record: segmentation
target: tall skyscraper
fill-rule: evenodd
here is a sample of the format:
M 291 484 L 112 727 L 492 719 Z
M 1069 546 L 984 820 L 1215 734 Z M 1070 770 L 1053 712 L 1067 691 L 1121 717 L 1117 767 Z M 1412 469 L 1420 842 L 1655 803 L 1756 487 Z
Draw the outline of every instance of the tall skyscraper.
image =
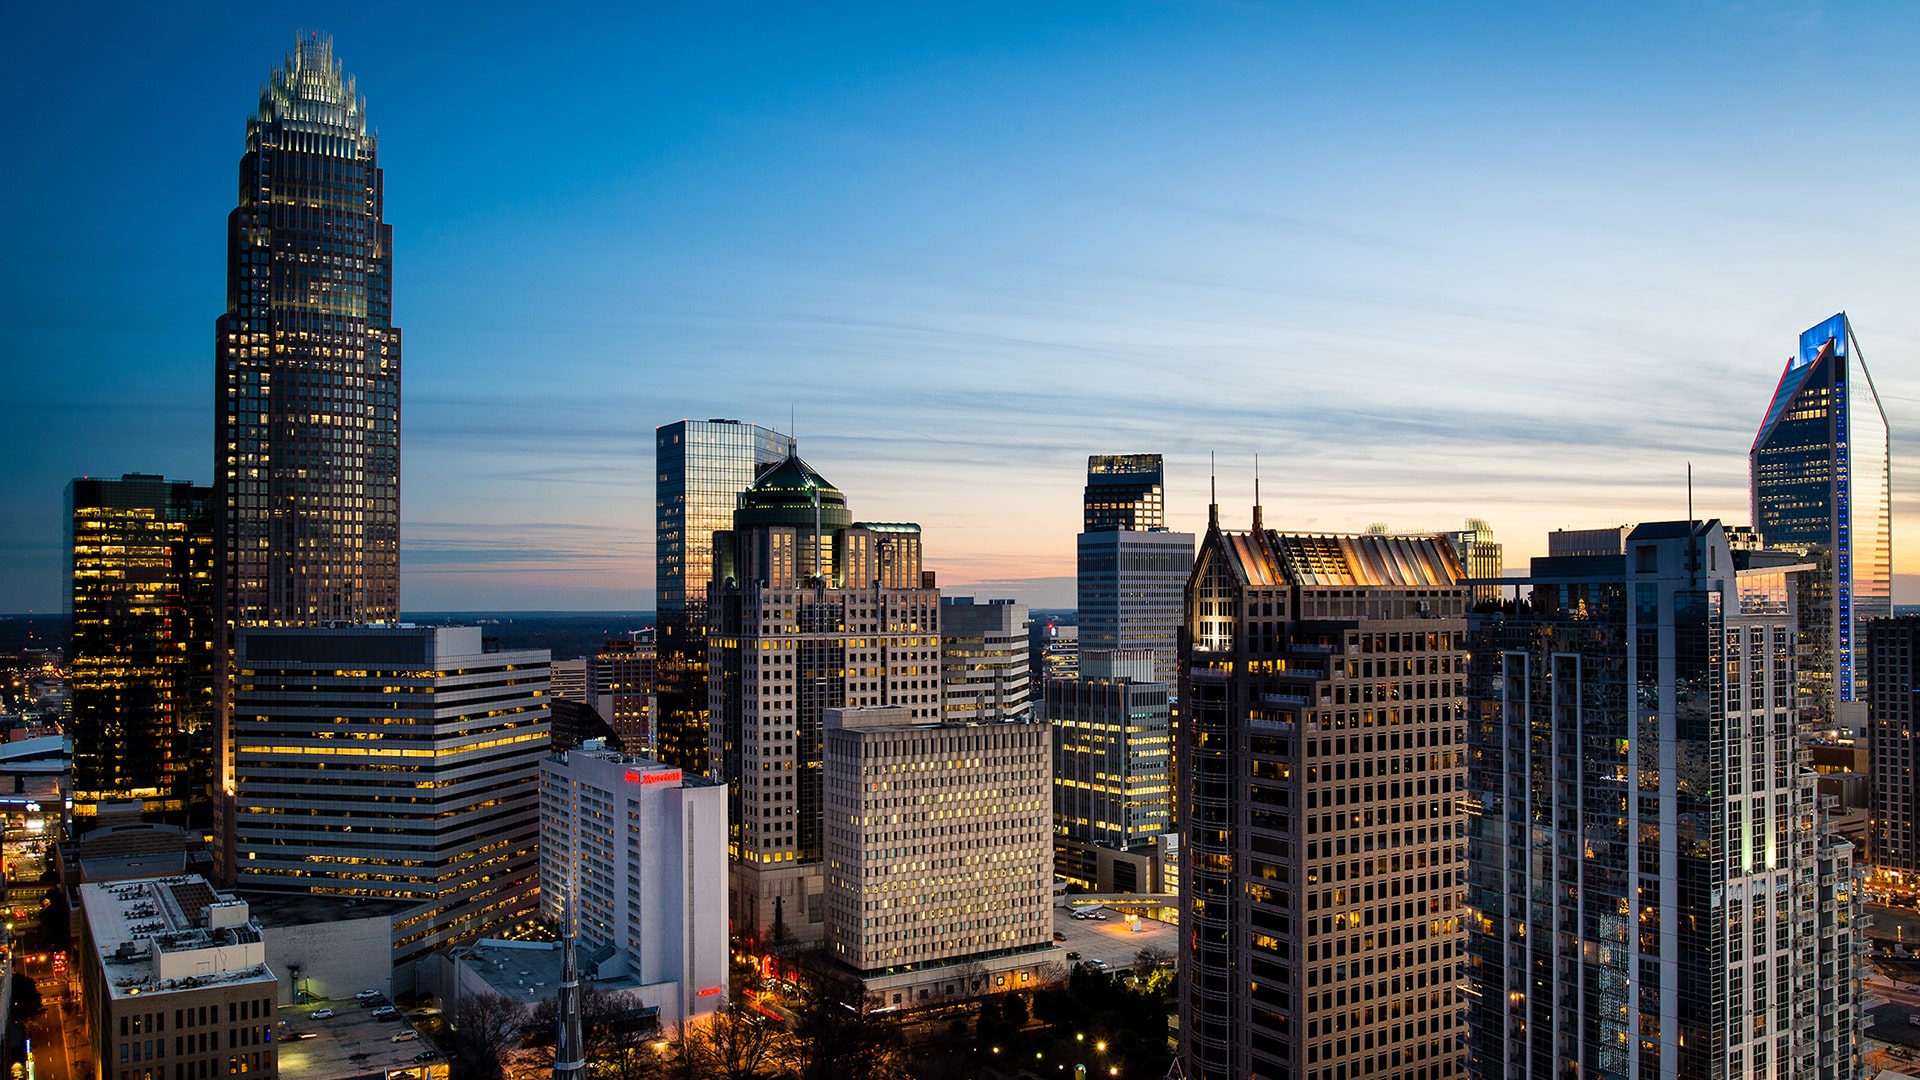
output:
M 1162 460 L 1160 454 L 1090 455 L 1083 504 L 1084 531 L 1077 540 L 1078 644 L 1084 650 L 1152 649 L 1156 657 L 1155 679 L 1173 684 L 1178 651 L 1177 638 L 1187 577 L 1193 565 L 1194 536 L 1170 532 L 1165 528 Z
M 711 576 L 713 533 L 730 529 L 738 498 L 764 471 L 786 459 L 795 446 L 792 438 L 770 429 L 734 420 L 713 419 L 704 421 L 684 420 L 656 428 L 656 567 L 657 683 L 656 749 L 661 761 L 698 773 L 708 772 L 707 669 L 707 586 Z
M 407 987 L 411 962 L 442 946 L 501 931 L 535 911 L 538 864 L 540 760 L 550 749 L 546 650 L 486 651 L 480 628 L 403 626 L 261 628 L 242 631 L 237 649 L 234 717 L 238 810 L 236 816 L 237 880 L 244 887 L 412 901 L 419 905 L 394 921 L 396 982 Z
M 1909 886 L 1920 878 L 1920 707 L 1920 618 L 1912 615 L 1871 621 L 1866 628 L 1866 654 L 1870 704 L 1869 770 L 1873 804 L 1870 851 L 1875 870 Z
M 140 799 L 148 813 L 167 815 L 183 825 L 188 810 L 206 807 L 212 750 L 213 630 L 212 528 L 208 488 L 151 475 L 128 474 L 119 479 L 75 478 L 66 489 L 68 613 L 72 629 L 73 789 L 76 811 L 85 816 L 102 800 Z
M 1741 1077 L 1853 1080 L 1860 1067 L 1861 1009 L 1851 846 L 1820 825 L 1813 773 L 1796 760 L 1792 650 L 1796 566 L 1760 565 L 1764 553 L 1733 551 L 1719 522 L 1644 523 L 1625 537 L 1624 551 L 1535 559 L 1523 606 L 1475 615 L 1468 720 L 1468 1073 L 1488 1080 L 1579 1076 L 1695 1080 Z
M 741 494 L 732 529 L 714 535 L 709 610 L 710 759 L 713 777 L 728 786 L 732 858 L 731 908 L 735 932 L 762 941 L 820 943 L 825 933 L 822 870 L 826 827 L 821 781 L 826 709 L 901 705 L 910 722 L 930 724 L 942 719 L 940 611 L 938 591 L 922 573 L 920 529 L 914 524 L 853 522 L 844 496 L 798 457 L 792 455 Z
M 1798 351 L 1787 363 L 1749 454 L 1753 524 L 1770 546 L 1814 555 L 1820 568 L 1801 582 L 1799 656 L 1802 720 L 1809 730 L 1865 734 L 1865 664 L 1855 662 L 1867 619 L 1891 617 L 1890 454 L 1887 420 L 1844 311 L 1800 334 Z
M 400 332 L 391 322 L 392 232 L 383 219 L 383 175 L 361 97 L 334 57 L 329 37 L 303 37 L 261 90 L 258 110 L 247 122 L 237 206 L 228 219 L 228 305 L 216 322 L 214 533 L 219 717 L 216 813 L 222 874 L 231 878 L 230 811 L 233 775 L 225 674 L 239 628 L 394 620 L 399 612 Z
M 1458 803 L 1464 775 L 1463 710 L 1468 594 L 1453 546 L 1438 536 L 1288 534 L 1261 528 L 1258 508 L 1253 531 L 1228 533 L 1213 518 L 1197 559 L 1182 635 L 1179 812 L 1182 939 L 1180 1015 L 1185 1076 L 1192 1078 L 1384 1076 L 1420 1080 L 1458 1075 L 1462 1037 L 1455 986 L 1463 936 L 1460 904 L 1465 868 Z

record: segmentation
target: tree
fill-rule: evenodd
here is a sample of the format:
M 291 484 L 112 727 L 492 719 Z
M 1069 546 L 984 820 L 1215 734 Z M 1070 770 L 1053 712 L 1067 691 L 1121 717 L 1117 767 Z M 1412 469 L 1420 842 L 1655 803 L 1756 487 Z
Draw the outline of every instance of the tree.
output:
M 17 1020 L 25 1020 L 40 1014 L 45 1009 L 42 997 L 34 980 L 21 972 L 16 972 L 13 979 L 11 1010 L 12 1016 Z
M 816 982 L 807 985 L 806 995 L 794 1017 L 792 1045 L 795 1073 L 800 1080 L 877 1080 L 904 1074 L 901 1033 L 896 1025 L 861 1013 Z
M 453 1013 L 443 1045 L 453 1072 L 464 1080 L 500 1080 L 503 1074 L 501 1060 L 503 1054 L 517 1046 L 528 1021 L 529 1011 L 526 1006 L 501 995 L 483 992 L 463 995 Z

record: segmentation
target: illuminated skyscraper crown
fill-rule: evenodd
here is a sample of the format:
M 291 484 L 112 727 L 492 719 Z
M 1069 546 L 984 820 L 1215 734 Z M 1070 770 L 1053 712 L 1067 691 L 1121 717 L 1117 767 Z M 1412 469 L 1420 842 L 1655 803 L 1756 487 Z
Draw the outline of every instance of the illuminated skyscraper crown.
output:
M 275 69 L 262 88 L 258 116 L 248 124 L 248 149 L 259 149 L 258 134 L 264 125 L 278 125 L 281 129 L 365 141 L 365 150 L 371 150 L 375 138 L 367 130 L 364 98 L 358 95 L 354 78 L 344 74 L 341 64 L 334 57 L 331 36 L 310 34 L 296 42 L 295 50 L 286 56 L 283 67 Z

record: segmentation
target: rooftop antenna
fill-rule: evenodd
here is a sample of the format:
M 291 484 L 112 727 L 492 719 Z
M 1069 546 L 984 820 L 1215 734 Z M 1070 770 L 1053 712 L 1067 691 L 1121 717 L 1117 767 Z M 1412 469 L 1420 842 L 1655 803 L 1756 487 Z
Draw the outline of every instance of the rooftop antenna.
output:
M 1263 512 L 1261 504 L 1258 464 L 1258 456 L 1257 451 L 1254 455 L 1254 500 L 1252 524 L 1253 530 L 1257 533 L 1263 531 Z
M 1687 519 L 1691 526 L 1694 519 L 1693 488 L 1693 479 L 1691 463 L 1689 460 L 1686 465 L 1687 473 Z
M 1210 528 L 1217 529 L 1219 519 L 1217 501 L 1217 476 L 1215 472 L 1214 453 L 1210 451 L 1209 456 L 1210 490 L 1209 523 Z

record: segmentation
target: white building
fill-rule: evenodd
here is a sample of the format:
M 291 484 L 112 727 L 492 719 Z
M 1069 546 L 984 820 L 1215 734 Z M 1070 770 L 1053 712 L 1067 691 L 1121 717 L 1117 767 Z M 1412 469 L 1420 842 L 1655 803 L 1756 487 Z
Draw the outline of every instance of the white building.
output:
M 712 1012 L 725 1003 L 728 971 L 726 789 L 650 759 L 615 752 L 595 739 L 577 749 L 551 754 L 541 765 L 541 905 L 543 917 L 557 922 L 569 895 L 578 927 L 582 974 L 597 981 L 628 979 L 640 1001 L 659 1010 L 660 1023 L 668 1028 L 684 1019 Z
M 479 627 L 378 626 L 245 629 L 239 636 L 233 714 L 239 887 L 410 900 L 418 909 L 394 920 L 396 991 L 411 989 L 411 962 L 443 945 L 501 931 L 533 915 L 537 868 L 539 758 L 550 748 L 547 651 L 485 651 Z
M 1030 989 L 1049 978 L 1060 952 L 1053 946 L 1050 728 L 1031 719 L 983 724 L 917 723 L 905 707 L 827 709 L 826 714 L 826 940 L 829 956 L 863 982 L 870 1008 L 914 1007 L 991 990 Z

